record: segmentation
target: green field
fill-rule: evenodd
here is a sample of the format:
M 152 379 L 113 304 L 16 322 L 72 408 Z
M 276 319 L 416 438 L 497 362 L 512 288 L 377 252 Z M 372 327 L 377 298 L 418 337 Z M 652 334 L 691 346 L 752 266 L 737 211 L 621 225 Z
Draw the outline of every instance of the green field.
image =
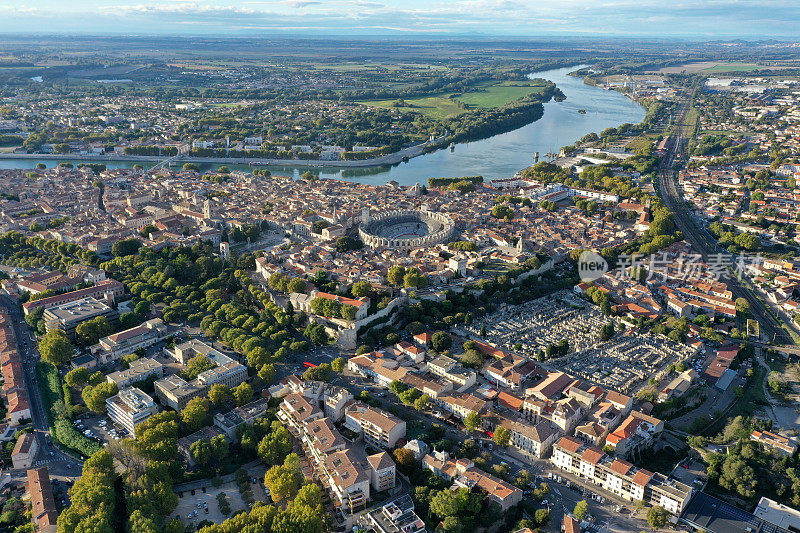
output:
M 399 110 L 417 112 L 435 119 L 445 119 L 453 117 L 475 108 L 491 108 L 500 107 L 530 94 L 540 92 L 543 87 L 535 82 L 515 81 L 505 81 L 496 83 L 488 83 L 476 86 L 474 90 L 456 95 L 449 93 L 428 97 L 403 99 L 407 106 L 395 106 L 396 100 L 375 100 L 358 102 L 359 104 L 386 108 L 394 108 Z
M 719 63 L 714 66 L 703 70 L 703 72 L 747 72 L 760 69 L 763 66 L 755 63 Z
M 530 94 L 541 92 L 543 86 L 533 82 L 515 81 L 506 81 L 498 84 L 488 85 L 460 95 L 458 99 L 471 107 L 480 108 L 489 108 L 500 107 Z
M 467 110 L 460 106 L 458 100 L 449 98 L 450 95 L 437 96 L 418 98 L 408 98 L 404 100 L 407 106 L 395 107 L 396 99 L 386 100 L 363 101 L 358 103 L 365 105 L 387 108 L 392 108 L 404 111 L 408 111 L 417 112 L 438 120 L 454 117 L 466 111 Z

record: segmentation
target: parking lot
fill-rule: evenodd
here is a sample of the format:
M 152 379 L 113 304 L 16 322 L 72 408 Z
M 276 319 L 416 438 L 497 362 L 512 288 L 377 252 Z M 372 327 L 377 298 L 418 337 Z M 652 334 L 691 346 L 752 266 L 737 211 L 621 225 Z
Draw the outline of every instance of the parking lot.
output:
M 217 495 L 221 493 L 225 494 L 228 500 L 232 514 L 239 509 L 246 509 L 246 505 L 242 499 L 236 483 L 232 481 L 223 484 L 219 487 L 208 486 L 201 488 L 178 492 L 178 505 L 168 519 L 178 516 L 186 527 L 192 524 L 196 527 L 203 519 L 219 524 L 231 515 L 223 515 L 220 510 Z M 256 483 L 252 483 L 253 475 L 251 475 L 251 487 L 255 501 L 267 501 L 262 480 L 262 476 L 256 477 Z

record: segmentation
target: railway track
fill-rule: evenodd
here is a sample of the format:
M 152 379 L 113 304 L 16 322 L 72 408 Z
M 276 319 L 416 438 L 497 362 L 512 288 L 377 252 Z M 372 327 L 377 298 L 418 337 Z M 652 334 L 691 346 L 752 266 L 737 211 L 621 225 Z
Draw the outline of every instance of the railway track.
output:
M 673 168 L 677 158 L 681 153 L 685 144 L 684 131 L 684 123 L 693 99 L 689 95 L 682 103 L 677 113 L 674 132 L 670 136 L 667 143 L 667 152 L 662 158 L 659 170 L 659 193 L 665 204 L 673 214 L 676 226 L 683 233 L 684 237 L 702 257 L 705 262 L 711 256 L 727 258 L 736 263 L 734 255 L 720 247 L 716 240 L 706 229 L 699 226 L 688 211 L 678 186 L 677 173 Z M 737 276 L 728 274 L 721 277 L 733 294 L 734 299 L 743 298 L 748 302 L 751 314 L 758 321 L 761 332 L 766 334 L 768 341 L 774 344 L 795 345 L 793 338 L 776 317 L 773 310 L 742 281 Z

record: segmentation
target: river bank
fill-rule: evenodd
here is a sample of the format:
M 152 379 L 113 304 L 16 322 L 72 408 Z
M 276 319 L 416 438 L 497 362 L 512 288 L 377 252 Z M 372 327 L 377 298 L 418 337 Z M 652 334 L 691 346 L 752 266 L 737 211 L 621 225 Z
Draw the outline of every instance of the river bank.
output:
M 307 170 L 312 170 L 321 177 L 360 182 L 379 186 L 393 179 L 404 186 L 427 182 L 429 177 L 453 177 L 482 175 L 487 180 L 514 176 L 516 172 L 533 164 L 536 151 L 542 156 L 548 152 L 558 152 L 561 147 L 572 144 L 588 133 L 596 132 L 625 123 L 639 124 L 645 116 L 644 108 L 620 92 L 610 91 L 584 84 L 582 78 L 568 75 L 580 66 L 531 73 L 529 77 L 549 79 L 567 96 L 565 101 L 551 101 L 543 104 L 543 114 L 539 119 L 513 130 L 481 140 L 456 145 L 453 150 L 445 148 L 405 159 L 404 154 L 400 153 L 346 165 L 338 161 L 331 165 L 318 166 L 316 161 L 289 160 L 271 163 L 265 167 L 274 174 L 298 177 Z M 11 153 L 7 158 L 0 157 L 0 168 L 34 168 L 39 161 L 52 166 L 53 161 L 105 163 L 110 168 L 132 168 L 134 164 L 160 161 L 142 155 L 140 160 L 119 160 L 112 156 L 87 157 L 77 156 L 70 158 L 54 154 L 46 159 L 39 156 L 20 158 Z M 203 169 L 214 169 L 214 165 L 225 164 L 232 169 L 248 170 L 250 162 L 239 164 L 215 160 L 199 163 Z
M 34 154 L 0 153 L 0 159 L 47 161 L 69 161 L 74 163 L 87 162 L 101 163 L 116 162 L 150 163 L 155 165 L 167 160 L 174 163 L 222 164 L 257 166 L 267 166 L 271 165 L 288 166 L 350 168 L 358 168 L 397 164 L 406 159 L 410 159 L 424 154 L 428 148 L 444 141 L 444 136 L 436 139 L 412 146 L 394 153 L 369 159 L 348 161 L 332 160 L 267 159 L 263 158 L 221 157 L 200 157 L 187 155 L 183 156 L 158 158 L 151 156 L 145 156 L 110 154 Z

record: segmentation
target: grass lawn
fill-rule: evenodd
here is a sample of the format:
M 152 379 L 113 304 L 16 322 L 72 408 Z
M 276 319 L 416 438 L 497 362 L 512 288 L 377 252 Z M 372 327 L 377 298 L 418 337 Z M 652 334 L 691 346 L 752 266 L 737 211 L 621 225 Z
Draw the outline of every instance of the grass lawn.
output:
M 712 67 L 702 70 L 705 72 L 747 72 L 760 69 L 763 66 L 756 63 L 718 63 Z
M 474 91 L 468 92 L 459 96 L 458 99 L 471 107 L 482 108 L 489 108 L 500 107 L 530 94 L 542 92 L 543 87 L 535 82 L 515 81 L 505 81 L 498 84 L 488 84 Z
M 447 93 L 435 96 L 403 99 L 409 106 L 394 107 L 395 99 L 387 100 L 375 100 L 358 102 L 359 104 L 386 108 L 394 108 L 399 110 L 417 112 L 432 118 L 441 120 L 454 117 L 474 108 L 493 108 L 502 106 L 519 99 L 529 94 L 541 92 L 543 87 L 535 82 L 517 81 L 505 81 L 497 83 L 487 83 L 478 85 L 472 90 L 453 97 L 453 93 Z
M 490 260 L 485 266 L 483 270 L 485 274 L 488 274 L 492 276 L 498 276 L 506 273 L 510 270 L 511 266 L 509 264 L 499 260 Z
M 740 415 L 750 416 L 768 402 L 765 396 L 762 384 L 767 376 L 766 370 L 760 365 L 755 365 L 754 370 L 754 374 L 750 379 L 745 387 L 742 396 L 735 399 L 733 404 L 725 415 L 717 418 L 700 433 L 710 437 L 717 434 L 723 430 L 729 419 L 733 418 Z
M 454 117 L 467 111 L 460 106 L 457 100 L 449 98 L 449 94 L 420 98 L 412 98 L 404 99 L 408 106 L 394 108 L 395 99 L 388 100 L 363 101 L 358 103 L 365 105 L 387 108 L 392 108 L 404 111 L 410 111 L 419 113 L 438 120 Z

